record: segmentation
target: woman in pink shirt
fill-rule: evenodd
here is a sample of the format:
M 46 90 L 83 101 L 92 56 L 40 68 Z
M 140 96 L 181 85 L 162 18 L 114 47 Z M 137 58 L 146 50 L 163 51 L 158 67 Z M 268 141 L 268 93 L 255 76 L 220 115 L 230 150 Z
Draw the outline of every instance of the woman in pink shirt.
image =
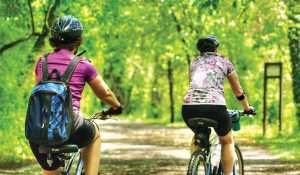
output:
M 190 65 L 190 84 L 189 89 L 184 98 L 184 102 L 182 108 L 182 116 L 187 125 L 195 132 L 199 132 L 188 124 L 189 119 L 197 117 L 203 117 L 212 119 L 218 122 L 218 127 L 214 128 L 219 137 L 219 139 L 222 144 L 221 156 L 222 166 L 225 175 L 232 174 L 233 166 L 233 153 L 234 149 L 233 144 L 233 137 L 231 129 L 231 122 L 230 117 L 227 111 L 225 98 L 224 97 L 224 83 L 226 78 L 228 78 L 232 89 L 237 98 L 243 106 L 246 112 L 250 114 L 254 112 L 254 107 L 249 106 L 244 92 L 239 83 L 233 64 L 225 57 L 217 53 L 219 44 L 215 36 L 207 36 L 206 37 L 199 39 L 197 44 L 197 48 L 200 52 L 200 55 L 193 60 Z M 193 143 L 191 146 L 191 153 L 196 150 Z
M 84 118 L 80 109 L 80 102 L 85 83 L 87 82 L 96 96 L 110 106 L 109 112 L 115 114 L 121 114 L 122 110 L 122 106 L 116 98 L 114 94 L 99 75 L 94 66 L 85 58 L 82 58 L 78 63 L 73 73 L 69 83 L 72 93 L 72 97 L 74 116 L 73 114 L 74 119 L 71 136 L 67 144 L 76 144 L 81 150 L 86 174 L 90 175 L 90 174 L 94 175 L 98 174 L 100 159 L 100 136 L 99 129 L 97 125 Z M 73 58 L 74 58 L 77 51 L 82 42 L 82 37 L 81 37 L 83 29 L 81 22 L 72 16 L 64 16 L 53 22 L 51 29 L 51 37 L 49 40 L 50 44 L 54 49 L 53 53 L 48 54 L 47 59 L 48 72 L 50 72 L 54 69 L 57 69 L 60 73 L 62 75 Z M 41 154 L 38 150 L 39 145 L 30 142 L 31 148 L 37 160 L 43 169 L 43 173 L 46 175 L 60 174 L 60 167 L 58 158 L 54 157 L 52 166 L 48 165 L 46 160 L 47 158 L 47 154 Z M 37 62 L 35 71 L 36 77 L 36 85 L 41 80 L 42 74 L 42 63 L 41 58 Z

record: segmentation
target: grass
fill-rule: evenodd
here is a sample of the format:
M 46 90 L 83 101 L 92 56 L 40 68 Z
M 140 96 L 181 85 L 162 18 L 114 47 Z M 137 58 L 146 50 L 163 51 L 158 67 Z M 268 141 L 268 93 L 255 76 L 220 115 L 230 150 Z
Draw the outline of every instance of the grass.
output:
M 238 133 L 238 137 L 241 138 L 247 138 L 247 143 L 250 144 L 256 145 L 260 145 L 266 148 L 271 154 L 278 155 L 283 160 L 291 161 L 295 161 L 299 162 L 300 160 L 300 132 L 295 129 L 283 129 L 283 130 L 281 134 L 279 134 L 277 125 L 271 125 L 267 127 L 266 137 L 262 135 L 262 128 L 260 124 L 254 124 L 252 125 L 244 125 L 242 126 L 242 130 Z
M 289 160 L 300 161 L 300 139 L 299 135 L 298 135 L 294 134 L 296 135 L 283 136 L 279 136 L 268 138 L 260 136 L 257 136 L 256 139 L 257 143 L 261 144 L 266 145 L 269 151 L 273 154 L 279 155 L 282 159 L 287 160 Z

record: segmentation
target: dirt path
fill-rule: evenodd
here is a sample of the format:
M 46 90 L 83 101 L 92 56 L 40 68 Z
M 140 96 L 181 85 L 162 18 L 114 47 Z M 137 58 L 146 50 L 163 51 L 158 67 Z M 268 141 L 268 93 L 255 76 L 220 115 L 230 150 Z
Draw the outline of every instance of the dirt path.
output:
M 101 163 L 100 168 L 101 175 L 142 175 L 146 174 L 165 175 L 182 175 L 186 173 L 186 169 L 189 157 L 189 143 L 192 132 L 186 128 L 176 127 L 164 127 L 157 125 L 152 125 L 139 123 L 135 123 L 123 121 L 101 121 L 101 134 L 103 142 L 102 147 Z M 250 146 L 246 146 L 244 139 L 238 139 L 237 143 L 240 143 L 241 148 L 245 162 L 245 175 L 266 175 L 270 174 L 275 175 L 300 175 L 300 162 L 291 164 L 290 162 L 280 161 L 277 156 L 272 156 L 264 149 L 254 145 Z M 39 168 L 37 164 L 11 170 L 0 170 L 0 174 L 40 174 L 33 172 L 37 172 Z

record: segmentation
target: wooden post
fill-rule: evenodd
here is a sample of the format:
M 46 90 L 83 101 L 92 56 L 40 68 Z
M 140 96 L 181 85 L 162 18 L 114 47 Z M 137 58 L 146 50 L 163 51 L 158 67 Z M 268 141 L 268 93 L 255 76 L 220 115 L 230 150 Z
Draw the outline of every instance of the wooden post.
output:
M 279 99 L 279 133 L 281 136 L 282 126 L 282 100 L 283 102 L 282 93 L 283 84 L 282 81 L 282 63 L 280 63 L 280 79 L 279 77 L 280 81 L 280 85 L 279 83 L 280 88 Z
M 267 86 L 268 80 L 269 78 L 274 79 L 280 78 L 278 79 L 280 80 L 279 87 L 280 90 L 279 95 L 279 134 L 281 134 L 282 128 L 282 98 L 283 100 L 282 93 L 283 84 L 282 81 L 282 63 L 280 62 L 278 63 L 265 63 L 264 78 L 264 91 L 263 114 L 263 135 L 264 137 L 266 133 L 267 115 Z M 273 66 L 273 70 L 272 68 Z

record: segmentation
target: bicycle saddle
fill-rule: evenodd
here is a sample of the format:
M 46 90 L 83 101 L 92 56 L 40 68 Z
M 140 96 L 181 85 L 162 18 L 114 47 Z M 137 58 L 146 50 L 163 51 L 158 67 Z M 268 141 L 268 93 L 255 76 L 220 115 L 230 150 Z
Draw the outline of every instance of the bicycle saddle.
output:
M 218 123 L 214 120 L 206 118 L 191 118 L 193 119 L 189 119 L 188 122 L 191 127 L 197 127 L 195 128 L 202 127 L 217 127 L 218 125 Z
M 39 146 L 39 153 L 45 154 L 54 153 L 68 153 L 77 152 L 79 148 L 78 147 L 77 145 L 73 144 L 66 144 L 66 145 L 55 147 Z

